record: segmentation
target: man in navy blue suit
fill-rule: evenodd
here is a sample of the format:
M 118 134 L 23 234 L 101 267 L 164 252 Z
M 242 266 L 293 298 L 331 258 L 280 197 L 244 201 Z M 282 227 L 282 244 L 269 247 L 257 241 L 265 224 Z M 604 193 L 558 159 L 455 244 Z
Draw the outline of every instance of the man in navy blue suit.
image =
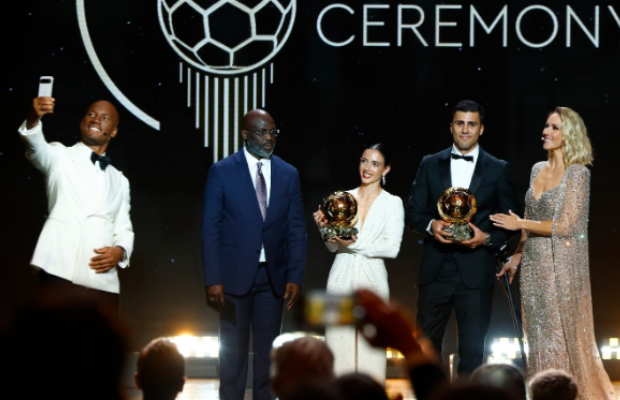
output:
M 272 155 L 279 132 L 272 117 L 265 110 L 252 110 L 245 115 L 242 133 L 245 144 L 244 148 L 210 167 L 204 197 L 203 234 L 202 241 L 203 264 L 207 301 L 220 309 L 220 400 L 243 400 L 247 376 L 250 327 L 253 335 L 253 400 L 269 400 L 273 398 L 269 387 L 270 353 L 273 341 L 280 333 L 283 306 L 290 310 L 296 300 L 303 281 L 307 241 L 299 176 L 295 168 L 278 157 Z

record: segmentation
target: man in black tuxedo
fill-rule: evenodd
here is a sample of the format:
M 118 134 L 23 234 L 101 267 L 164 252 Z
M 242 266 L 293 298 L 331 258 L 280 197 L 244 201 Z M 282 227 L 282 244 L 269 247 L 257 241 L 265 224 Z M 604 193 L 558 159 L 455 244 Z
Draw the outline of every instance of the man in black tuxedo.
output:
M 514 212 L 522 214 L 508 163 L 494 157 L 480 148 L 478 141 L 484 130 L 484 110 L 477 102 L 465 100 L 458 103 L 453 110 L 450 128 L 453 138 L 453 146 L 438 153 L 425 156 L 422 160 L 412 186 L 406 212 L 406 222 L 409 227 L 424 236 L 424 244 L 418 279 L 419 288 L 417 320 L 425 334 L 429 337 L 437 351 L 441 353 L 445 328 L 453 308 L 456 313 L 460 359 L 458 369 L 458 374 L 469 373 L 482 364 L 485 338 L 489 326 L 495 278 L 495 251 L 515 233 L 493 227 L 489 214 Z M 441 229 L 451 224 L 440 219 L 437 207 L 437 201 L 444 191 L 451 187 L 468 188 L 476 197 L 478 209 L 470 224 L 474 234 L 470 240 L 458 242 L 450 240 L 451 234 Z

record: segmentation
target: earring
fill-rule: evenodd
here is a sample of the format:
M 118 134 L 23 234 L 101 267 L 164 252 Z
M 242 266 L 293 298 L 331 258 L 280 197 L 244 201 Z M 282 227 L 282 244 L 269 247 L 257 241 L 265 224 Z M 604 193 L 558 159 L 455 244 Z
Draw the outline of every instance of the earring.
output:
M 382 183 L 385 187 L 386 183 L 386 179 L 385 175 L 382 175 Z

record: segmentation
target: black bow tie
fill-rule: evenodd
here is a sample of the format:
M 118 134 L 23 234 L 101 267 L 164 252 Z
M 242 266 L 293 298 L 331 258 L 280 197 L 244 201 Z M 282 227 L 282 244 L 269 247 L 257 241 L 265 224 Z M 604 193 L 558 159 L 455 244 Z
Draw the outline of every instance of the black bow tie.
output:
M 469 156 L 457 154 L 455 153 L 451 153 L 452 160 L 453 159 L 460 159 L 464 160 L 468 162 L 472 162 L 474 161 L 474 157 L 473 156 Z
M 97 161 L 99 161 L 99 165 L 101 169 L 101 170 L 105 170 L 110 163 L 110 157 L 103 155 L 98 155 L 97 153 L 93 152 L 92 152 L 90 158 L 94 165 Z

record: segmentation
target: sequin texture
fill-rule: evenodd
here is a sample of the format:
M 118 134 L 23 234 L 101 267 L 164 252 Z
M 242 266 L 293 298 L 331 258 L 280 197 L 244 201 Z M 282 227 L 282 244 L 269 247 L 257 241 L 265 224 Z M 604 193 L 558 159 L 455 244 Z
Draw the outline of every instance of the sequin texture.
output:
M 551 367 L 566 370 L 576 378 L 579 390 L 578 400 L 616 399 L 615 392 L 601 361 L 594 332 L 589 265 L 587 228 L 589 208 L 590 172 L 584 165 L 569 165 L 559 186 L 543 193 L 538 200 L 534 197 L 533 182 L 546 162 L 534 164 L 525 201 L 526 205 L 525 218 L 538 221 L 553 221 L 552 237 L 539 237 L 529 234 L 524 245 L 521 278 L 520 276 L 523 312 L 523 323 L 528 351 L 527 364 L 527 375 L 529 379 L 537 372 Z

